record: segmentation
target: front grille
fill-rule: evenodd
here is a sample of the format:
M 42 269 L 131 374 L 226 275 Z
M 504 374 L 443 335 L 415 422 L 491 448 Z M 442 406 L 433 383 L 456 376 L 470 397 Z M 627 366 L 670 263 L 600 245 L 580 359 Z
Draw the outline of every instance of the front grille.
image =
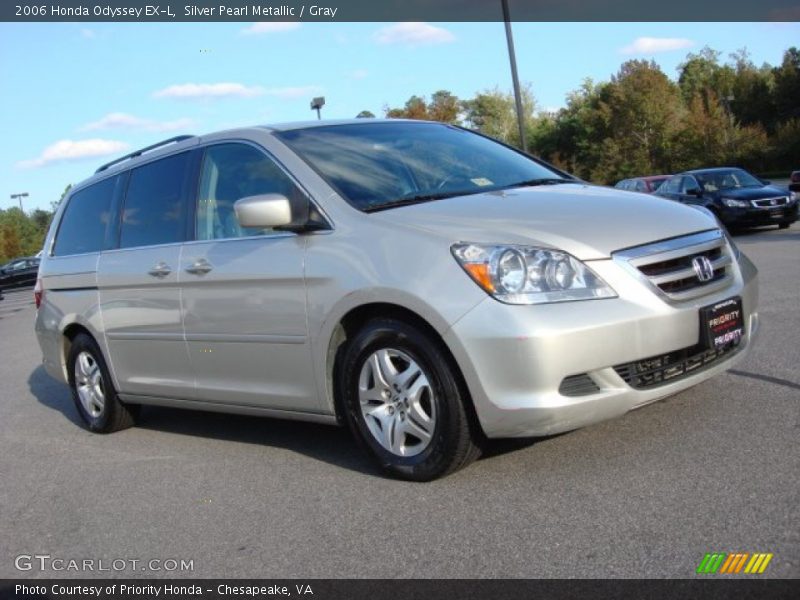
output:
M 754 207 L 764 207 L 781 206 L 787 204 L 788 198 L 784 197 L 778 197 L 774 198 L 770 198 L 755 200 L 750 201 Z
M 728 286 L 733 280 L 732 266 L 733 262 L 728 245 L 720 231 L 716 230 L 644 245 L 614 253 L 614 258 L 622 261 L 670 299 L 678 301 L 688 300 L 715 292 Z M 711 277 L 706 281 L 701 281 L 694 267 L 694 260 L 701 257 L 708 259 L 712 268 Z
M 565 396 L 569 396 L 573 397 L 589 395 L 600 391 L 600 389 L 591 377 L 587 373 L 574 375 L 564 378 L 561 383 L 559 389 L 559 393 Z
M 730 345 L 721 349 L 704 349 L 699 346 L 695 346 L 634 362 L 613 366 L 616 373 L 631 387 L 638 390 L 647 389 L 674 382 L 705 369 L 737 351 L 739 347 Z

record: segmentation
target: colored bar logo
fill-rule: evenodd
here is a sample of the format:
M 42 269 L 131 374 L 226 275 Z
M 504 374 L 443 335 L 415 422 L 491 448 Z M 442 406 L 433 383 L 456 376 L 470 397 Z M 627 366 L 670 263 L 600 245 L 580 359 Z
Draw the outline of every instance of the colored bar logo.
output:
M 706 553 L 696 571 L 697 574 L 760 574 L 764 573 L 768 565 L 773 557 L 773 553 Z

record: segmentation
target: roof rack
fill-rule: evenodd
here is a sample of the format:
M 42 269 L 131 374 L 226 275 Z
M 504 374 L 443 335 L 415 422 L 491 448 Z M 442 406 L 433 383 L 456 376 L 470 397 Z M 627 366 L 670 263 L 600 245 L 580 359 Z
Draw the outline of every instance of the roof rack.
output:
M 95 173 L 99 173 L 121 162 L 138 157 L 145 153 L 166 145 L 183 141 L 196 137 L 193 135 L 180 135 L 162 141 L 157 143 L 135 151 L 105 164 L 98 168 Z

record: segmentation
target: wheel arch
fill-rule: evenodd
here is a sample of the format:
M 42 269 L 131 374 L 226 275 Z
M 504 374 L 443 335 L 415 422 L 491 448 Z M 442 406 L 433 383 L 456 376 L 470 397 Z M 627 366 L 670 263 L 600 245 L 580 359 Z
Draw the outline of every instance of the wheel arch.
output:
M 340 390 L 339 365 L 348 341 L 370 320 L 378 317 L 385 318 L 393 318 L 418 328 L 436 342 L 445 357 L 465 400 L 467 413 L 475 432 L 483 433 L 475 409 L 469 389 L 460 367 L 453 353 L 438 330 L 421 315 L 405 306 L 389 302 L 370 302 L 352 308 L 339 319 L 329 339 L 325 367 L 326 385 L 331 395 L 336 418 L 340 424 L 344 424 L 344 408 Z

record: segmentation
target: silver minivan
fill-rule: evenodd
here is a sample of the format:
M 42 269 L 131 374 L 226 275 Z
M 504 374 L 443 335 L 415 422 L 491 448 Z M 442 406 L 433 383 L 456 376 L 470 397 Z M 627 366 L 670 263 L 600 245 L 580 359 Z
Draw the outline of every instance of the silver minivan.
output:
M 47 238 L 36 289 L 36 329 L 47 372 L 70 385 L 79 412 L 91 431 L 110 432 L 133 425 L 140 405 L 157 405 L 345 424 L 387 472 L 411 480 L 431 480 L 474 461 L 486 438 L 546 436 L 611 418 L 688 388 L 734 365 L 747 354 L 758 327 L 756 270 L 710 213 L 660 198 L 589 185 L 508 146 L 460 127 L 428 122 L 362 119 L 256 127 L 171 139 L 112 161 L 73 189 L 58 210 Z

